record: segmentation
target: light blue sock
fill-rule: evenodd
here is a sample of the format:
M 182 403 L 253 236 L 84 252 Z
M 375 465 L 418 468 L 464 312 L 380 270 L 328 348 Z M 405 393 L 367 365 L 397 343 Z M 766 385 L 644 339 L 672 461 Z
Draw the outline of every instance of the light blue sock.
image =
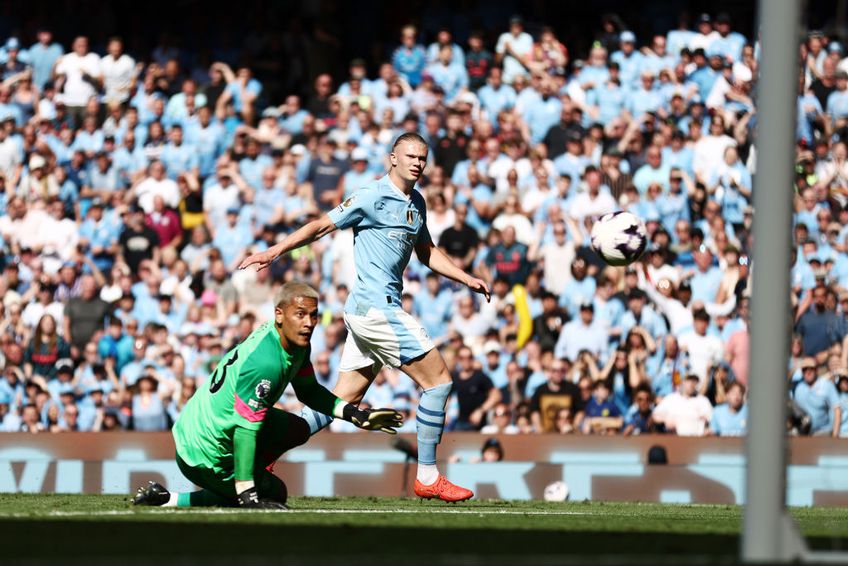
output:
M 301 412 L 300 416 L 307 422 L 310 430 L 310 436 L 315 434 L 327 426 L 332 422 L 333 418 L 327 415 L 318 412 L 308 407 L 304 407 Z
M 416 418 L 417 422 L 418 458 L 419 465 L 436 465 L 436 447 L 440 442 L 445 420 L 445 407 L 452 388 L 452 383 L 446 383 L 423 391 L 420 400 Z

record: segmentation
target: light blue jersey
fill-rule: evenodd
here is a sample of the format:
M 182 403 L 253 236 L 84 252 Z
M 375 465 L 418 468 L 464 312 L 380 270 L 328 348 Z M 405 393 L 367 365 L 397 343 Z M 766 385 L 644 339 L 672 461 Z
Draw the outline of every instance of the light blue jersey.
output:
M 730 409 L 729 405 L 726 403 L 717 406 L 714 410 L 711 418 L 710 427 L 715 434 L 719 436 L 744 436 L 747 431 L 747 422 L 748 416 L 747 405 L 743 405 L 740 410 L 735 412 Z
M 357 191 L 340 205 L 327 214 L 339 229 L 354 228 L 354 257 L 357 279 L 345 306 L 345 312 L 353 314 L 364 314 L 372 307 L 381 310 L 401 308 L 402 275 L 410 259 L 413 248 L 417 242 L 425 243 L 432 240 L 426 226 L 426 207 L 424 197 L 416 190 L 407 196 L 389 180 L 387 175 Z

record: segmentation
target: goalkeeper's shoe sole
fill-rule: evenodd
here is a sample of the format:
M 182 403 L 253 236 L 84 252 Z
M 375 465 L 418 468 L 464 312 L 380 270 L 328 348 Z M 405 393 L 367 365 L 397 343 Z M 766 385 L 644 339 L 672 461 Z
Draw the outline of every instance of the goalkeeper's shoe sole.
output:
M 170 492 L 163 486 L 157 482 L 149 481 L 147 485 L 139 487 L 131 502 L 135 505 L 156 506 L 161 506 L 167 503 L 170 498 Z
M 443 475 L 439 475 L 438 479 L 432 485 L 425 485 L 416 479 L 414 486 L 414 493 L 418 496 L 424 499 L 438 499 L 447 502 L 454 503 L 470 499 L 475 495 L 472 491 L 456 485 L 452 483 Z

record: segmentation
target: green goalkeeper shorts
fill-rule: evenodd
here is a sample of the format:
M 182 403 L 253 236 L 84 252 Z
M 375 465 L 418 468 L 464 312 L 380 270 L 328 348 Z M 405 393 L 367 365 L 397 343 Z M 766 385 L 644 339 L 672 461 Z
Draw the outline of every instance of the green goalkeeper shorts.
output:
M 254 481 L 260 497 L 285 502 L 286 490 L 283 481 L 266 468 L 275 461 L 286 451 L 301 444 L 308 438 L 309 431 L 308 426 L 301 418 L 279 409 L 274 408 L 268 411 L 257 441 L 254 469 Z M 236 498 L 234 473 L 234 469 L 216 470 L 211 468 L 189 465 L 177 453 L 176 460 L 179 468 L 185 477 L 196 485 L 234 502 Z

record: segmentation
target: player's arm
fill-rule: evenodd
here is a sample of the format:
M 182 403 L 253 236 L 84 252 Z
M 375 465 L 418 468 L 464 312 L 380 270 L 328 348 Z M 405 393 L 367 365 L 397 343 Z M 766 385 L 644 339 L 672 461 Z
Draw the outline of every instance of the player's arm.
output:
M 420 237 L 415 246 L 415 250 L 418 257 L 421 262 L 435 272 L 467 286 L 473 291 L 484 295 L 488 302 L 490 299 L 490 292 L 486 283 L 482 280 L 471 276 L 455 265 L 453 261 L 440 249 L 433 244 L 432 240 L 428 238 L 423 241 Z
M 317 382 L 311 363 L 307 362 L 299 371 L 292 381 L 292 385 L 299 400 L 314 410 L 329 416 L 345 420 L 364 430 L 378 430 L 391 434 L 396 434 L 397 430 L 403 423 L 402 415 L 393 409 L 361 409 L 339 398 Z
M 288 236 L 282 241 L 263 252 L 253 254 L 244 259 L 239 266 L 240 270 L 252 265 L 257 264 L 257 271 L 264 269 L 279 257 L 291 251 L 311 243 L 333 232 L 337 227 L 327 214 L 306 224 Z
M 237 372 L 231 372 L 230 379 L 236 379 L 234 402 L 233 462 L 234 468 L 235 490 L 239 506 L 248 508 L 269 509 L 280 509 L 285 507 L 274 501 L 260 500 L 254 481 L 254 469 L 256 458 L 257 437 L 262 428 L 267 411 L 273 406 L 274 400 L 267 396 L 271 389 L 270 380 L 263 378 L 267 375 L 273 375 L 267 366 L 263 366 L 259 358 L 246 362 Z M 227 360 L 220 363 L 210 378 L 214 380 L 212 387 L 217 392 L 222 382 L 227 379 L 227 371 L 238 359 L 239 352 L 237 348 Z

